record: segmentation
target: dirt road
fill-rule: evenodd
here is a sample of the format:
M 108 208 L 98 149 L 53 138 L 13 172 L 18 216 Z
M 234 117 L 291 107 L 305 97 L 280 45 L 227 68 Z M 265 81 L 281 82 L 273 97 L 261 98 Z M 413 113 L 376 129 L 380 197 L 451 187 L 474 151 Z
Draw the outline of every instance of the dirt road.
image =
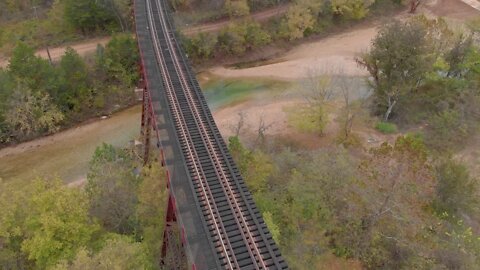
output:
M 67 46 L 63 46 L 54 48 L 50 48 L 50 54 L 53 61 L 58 61 L 64 54 L 67 47 L 70 47 L 77 51 L 82 56 L 92 53 L 96 50 L 98 44 L 105 45 L 110 39 L 110 37 L 104 37 L 102 38 L 97 38 L 83 41 L 79 43 L 74 44 Z M 36 52 L 36 55 L 46 59 L 49 58 L 47 54 L 46 49 L 41 49 Z M 8 59 L 0 59 L 0 68 L 4 68 L 7 67 L 9 62 Z
M 218 31 L 229 24 L 230 20 L 226 19 L 218 22 L 199 25 L 197 26 L 193 26 L 180 30 L 187 36 L 196 34 L 202 32 L 213 32 Z M 68 45 L 77 51 L 81 55 L 86 55 L 94 52 L 98 44 L 105 45 L 110 39 L 110 37 L 106 37 L 100 38 L 86 40 L 76 44 Z M 278 16 L 285 13 L 288 9 L 289 5 L 287 4 L 270 9 L 252 14 L 251 16 L 253 20 L 259 21 L 263 21 L 275 16 Z M 68 46 L 62 46 L 55 48 L 50 48 L 50 53 L 53 61 L 59 60 L 64 53 Z M 37 51 L 36 55 L 40 56 L 46 59 L 49 58 L 47 54 L 46 49 L 42 49 Z M 4 68 L 8 66 L 8 59 L 0 58 L 0 68 Z
M 213 32 L 218 31 L 227 26 L 230 22 L 229 18 L 221 21 L 212 23 L 203 24 L 198 26 L 194 26 L 181 29 L 182 33 L 188 36 L 194 35 L 201 32 Z M 289 4 L 286 4 L 270 9 L 252 14 L 251 18 L 256 21 L 259 22 L 267 20 L 270 18 L 278 16 L 283 14 L 287 12 Z
M 221 67 L 215 67 L 210 70 L 211 73 L 218 76 L 234 78 L 247 77 L 267 77 L 284 80 L 295 80 L 304 77 L 309 69 L 315 69 L 320 72 L 327 71 L 331 73 L 336 70 L 341 72 L 346 75 L 358 76 L 359 75 L 365 75 L 366 71 L 358 66 L 355 61 L 355 57 L 369 48 L 371 41 L 375 36 L 377 32 L 377 26 L 369 27 L 359 28 L 343 33 L 331 36 L 324 39 L 303 44 L 290 51 L 283 56 L 277 59 L 273 59 L 274 64 L 242 69 L 236 69 Z M 456 22 L 464 22 L 479 16 L 480 12 L 464 3 L 460 0 L 430 0 L 420 7 L 417 13 L 423 13 L 429 16 L 440 16 L 445 17 Z M 403 13 L 397 16 L 397 19 L 403 19 L 413 16 L 407 13 Z

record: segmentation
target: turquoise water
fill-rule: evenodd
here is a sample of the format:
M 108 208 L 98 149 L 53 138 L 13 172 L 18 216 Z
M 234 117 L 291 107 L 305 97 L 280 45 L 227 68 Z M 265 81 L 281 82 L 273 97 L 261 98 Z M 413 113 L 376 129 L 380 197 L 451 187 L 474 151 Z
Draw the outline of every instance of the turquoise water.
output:
M 288 87 L 288 83 L 269 80 L 249 79 L 218 79 L 203 84 L 202 88 L 206 99 L 211 109 L 214 110 L 237 103 L 256 98 L 267 98 L 271 95 L 282 92 Z

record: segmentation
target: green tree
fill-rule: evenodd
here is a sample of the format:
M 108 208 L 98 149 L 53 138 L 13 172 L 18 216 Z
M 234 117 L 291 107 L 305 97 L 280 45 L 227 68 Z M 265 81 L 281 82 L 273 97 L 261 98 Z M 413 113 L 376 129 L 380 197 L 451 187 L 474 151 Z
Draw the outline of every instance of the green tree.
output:
M 94 31 L 98 29 L 104 30 L 114 19 L 113 17 L 107 10 L 99 1 L 93 0 L 65 0 L 65 17 L 66 21 L 70 23 L 74 27 L 79 30 L 85 35 Z
M 163 231 L 165 220 L 165 211 L 167 206 L 168 192 L 166 185 L 166 176 L 165 171 L 158 162 L 151 163 L 151 165 L 144 167 L 142 172 L 143 178 L 138 190 L 138 199 L 137 214 L 142 233 L 142 243 L 145 247 L 146 251 L 145 252 L 152 264 L 159 265 L 161 251 L 163 243 Z
M 245 25 L 245 41 L 248 49 L 253 49 L 253 48 L 269 44 L 271 41 L 271 37 L 266 31 L 262 29 L 260 24 L 256 22 L 246 22 Z
M 271 161 L 269 157 L 260 151 L 251 151 L 245 148 L 241 143 L 238 137 L 229 137 L 229 145 L 228 145 L 233 157 L 237 162 L 238 167 L 248 186 L 251 192 L 260 192 L 268 189 L 267 182 L 268 177 L 272 174 L 273 170 L 273 166 Z
M 285 21 L 286 29 L 286 33 L 283 34 L 290 40 L 293 40 L 303 38 L 307 30 L 312 30 L 315 24 L 315 18 L 312 14 L 311 9 L 307 6 L 297 4 L 290 7 L 286 15 Z
M 2 247 L 0 250 L 0 264 L 7 269 L 27 269 L 33 267 L 33 263 L 29 261 L 26 254 L 22 250 L 22 244 L 26 237 L 26 220 L 29 214 L 30 208 L 30 200 L 33 195 L 34 188 L 32 184 L 24 185 L 22 186 L 15 183 L 5 183 L 0 181 L 0 242 Z
M 0 68 L 0 144 L 10 141 L 10 132 L 8 128 L 8 125 L 5 120 L 6 112 L 7 112 L 10 98 L 15 87 L 15 83 L 14 81 L 8 72 Z
M 184 42 L 187 51 L 189 56 L 198 59 L 207 59 L 214 55 L 214 50 L 217 43 L 217 37 L 211 34 L 205 33 L 200 33 L 191 38 L 186 38 L 186 42 Z
M 18 85 L 11 97 L 8 100 L 8 106 L 5 115 L 5 123 L 8 125 L 11 135 L 19 139 L 29 138 L 37 134 L 57 132 L 60 123 L 64 120 L 64 116 L 52 102 L 48 94 L 44 94 L 40 92 L 34 93 L 24 85 Z
M 446 212 L 451 216 L 457 216 L 463 213 L 471 213 L 478 210 L 478 200 L 476 195 L 478 191 L 478 184 L 477 180 L 470 176 L 467 168 L 463 165 L 455 161 L 449 159 L 449 160 L 444 161 L 437 165 L 435 170 L 437 179 L 436 194 L 434 205 L 439 213 Z
M 110 145 L 105 144 L 97 148 L 91 161 L 88 175 L 87 177 L 88 181 L 85 188 L 90 202 L 90 214 L 99 220 L 101 225 L 109 231 L 124 234 L 129 234 L 136 233 L 138 226 L 138 221 L 135 214 L 138 201 L 137 192 L 138 185 L 140 181 L 139 177 L 134 173 L 135 167 L 134 161 L 126 151 L 117 149 Z
M 241 24 L 236 24 L 232 23 L 227 27 L 220 32 L 218 36 L 218 45 L 220 49 L 229 54 L 238 55 L 242 54 L 246 51 L 245 28 L 240 25 Z
M 8 67 L 8 71 L 13 78 L 23 84 L 29 87 L 33 92 L 41 91 L 45 91 L 53 95 L 56 90 L 56 73 L 54 67 L 50 65 L 48 61 L 37 56 L 35 56 L 33 48 L 29 47 L 25 43 L 19 42 L 15 48 Z
M 433 65 L 433 60 L 431 56 L 431 48 L 426 39 L 427 34 L 427 30 L 425 26 L 415 21 L 409 21 L 404 23 L 396 21 L 381 28 L 378 34 L 372 43 L 372 47 L 369 52 L 364 54 L 357 60 L 359 64 L 367 69 L 373 79 L 371 85 L 374 90 L 375 101 L 377 106 L 378 112 L 382 114 L 385 121 L 389 120 L 397 108 L 401 108 L 412 99 L 418 89 L 424 80 L 427 73 Z
M 89 77 L 89 71 L 84 61 L 76 51 L 69 47 L 61 58 L 59 66 L 59 87 L 58 91 L 55 95 L 58 104 L 66 111 L 79 112 L 91 106 L 92 102 L 92 92 Z
M 101 55 L 97 55 L 97 57 L 103 57 L 103 59 L 99 59 L 97 63 L 103 65 L 99 67 L 105 69 L 110 78 L 110 81 L 115 82 L 119 82 L 128 87 L 132 86 L 139 78 L 138 67 L 138 63 L 140 59 L 136 41 L 128 34 L 119 34 L 114 36 L 105 48 Z
M 90 254 L 84 249 L 80 250 L 71 264 L 64 260 L 53 269 L 58 270 L 83 270 L 88 269 L 109 270 L 114 269 L 118 270 L 125 269 L 125 270 L 132 269 L 151 269 L 152 265 L 147 260 L 141 244 L 133 242 L 129 237 L 123 236 L 117 236 L 108 240 L 107 240 L 104 246 L 98 253 Z
M 131 9 L 132 1 L 128 0 L 99 0 L 99 4 L 105 9 L 109 11 L 113 16 L 123 32 L 127 31 L 131 28 L 133 21 L 131 21 Z
M 0 192 L 1 217 L 0 222 L 0 239 L 2 247 L 6 247 L 10 252 L 16 253 L 14 258 L 20 266 L 32 264 L 21 258 L 26 258 L 35 264 L 36 268 L 41 269 L 53 266 L 61 260 L 69 260 L 74 258 L 77 251 L 84 247 L 88 247 L 92 242 L 94 233 L 98 232 L 98 228 L 88 217 L 87 199 L 81 190 L 68 188 L 58 180 L 49 181 L 40 179 L 21 187 L 2 185 Z
M 247 0 L 225 0 L 225 12 L 231 17 L 239 17 L 248 15 L 250 12 L 250 8 L 249 8 Z
M 357 20 L 362 19 L 367 16 L 369 10 L 368 8 L 376 1 L 372 0 L 334 0 L 331 2 L 331 6 L 333 14 L 344 17 L 344 18 L 349 19 Z

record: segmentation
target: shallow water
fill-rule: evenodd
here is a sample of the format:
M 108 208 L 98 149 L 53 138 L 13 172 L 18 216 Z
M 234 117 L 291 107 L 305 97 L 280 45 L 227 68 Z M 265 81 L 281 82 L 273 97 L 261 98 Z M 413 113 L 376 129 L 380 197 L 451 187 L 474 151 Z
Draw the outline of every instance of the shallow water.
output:
M 136 106 L 118 113 L 107 119 L 97 121 L 67 130 L 55 135 L 17 146 L 13 154 L 5 155 L 7 149 L 0 150 L 0 178 L 4 181 L 18 180 L 27 181 L 40 177 L 59 177 L 67 183 L 84 179 L 88 170 L 88 163 L 95 149 L 104 142 L 112 145 L 121 147 L 139 136 L 141 112 L 141 106 Z M 210 79 L 201 83 L 207 100 L 213 110 L 252 98 L 265 98 L 273 91 L 277 91 L 285 83 L 263 80 L 228 80 Z
M 141 106 L 136 106 L 118 113 L 107 119 L 79 126 L 51 136 L 27 143 L 29 146 L 26 150 L 19 153 L 8 155 L 0 158 L 0 177 L 5 181 L 9 181 L 13 179 L 25 181 L 32 180 L 38 177 L 59 177 L 66 182 L 71 182 L 85 178 L 88 167 L 88 163 L 95 149 L 104 142 L 117 146 L 124 146 L 131 140 L 138 136 L 139 132 L 141 113 Z M 16 147 L 25 147 L 24 143 Z
M 289 88 L 289 83 L 270 80 L 254 79 L 214 79 L 203 83 L 202 87 L 204 90 L 203 92 L 211 110 L 216 110 L 222 107 L 228 106 L 237 103 L 252 99 L 268 98 L 273 95 L 284 92 L 285 90 Z
M 0 150 L 0 178 L 4 181 L 18 180 L 27 181 L 40 177 L 59 177 L 67 183 L 84 179 L 88 170 L 88 163 L 95 149 L 103 143 L 107 143 L 120 147 L 125 146 L 132 140 L 139 136 L 141 112 L 141 106 L 136 106 L 118 113 L 107 119 L 98 121 L 73 128 L 52 136 L 43 138 L 24 144 L 15 147 L 11 154 L 6 155 L 7 149 Z M 253 99 L 268 99 L 278 95 L 300 95 L 297 84 L 264 79 L 223 79 L 201 74 L 199 77 L 205 96 L 210 107 L 213 111 L 231 105 Z M 359 83 L 355 99 L 366 94 L 366 90 L 362 78 L 357 78 Z

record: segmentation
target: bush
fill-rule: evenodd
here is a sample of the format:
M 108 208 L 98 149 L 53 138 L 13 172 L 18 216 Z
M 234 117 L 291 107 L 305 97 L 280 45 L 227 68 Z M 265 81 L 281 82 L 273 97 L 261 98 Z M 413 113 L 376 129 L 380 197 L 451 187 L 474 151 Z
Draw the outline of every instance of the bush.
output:
M 454 110 L 446 110 L 434 115 L 428 119 L 429 125 L 429 129 L 426 135 L 428 144 L 436 149 L 443 150 L 450 150 L 461 144 L 464 139 L 468 137 L 469 129 L 468 125 L 465 122 L 462 115 L 458 111 Z
M 189 56 L 195 59 L 207 59 L 211 57 L 214 53 L 215 47 L 217 43 L 217 36 L 207 33 L 200 33 L 195 36 L 191 38 L 185 38 L 184 46 Z
M 302 132 L 317 134 L 322 136 L 326 127 L 328 119 L 328 116 L 323 107 L 319 106 L 310 106 L 305 108 L 294 108 L 289 111 L 287 111 L 288 115 L 288 120 L 293 127 Z
M 382 122 L 378 122 L 375 127 L 377 130 L 385 134 L 392 134 L 397 132 L 397 127 L 396 125 L 392 123 Z
M 436 188 L 436 197 L 434 204 L 435 209 L 440 213 L 446 212 L 450 215 L 456 215 L 467 212 L 471 212 L 477 207 L 478 203 L 476 193 L 478 189 L 477 181 L 470 176 L 467 168 L 463 165 L 452 160 L 448 160 L 438 165 L 435 169 L 438 182 Z

